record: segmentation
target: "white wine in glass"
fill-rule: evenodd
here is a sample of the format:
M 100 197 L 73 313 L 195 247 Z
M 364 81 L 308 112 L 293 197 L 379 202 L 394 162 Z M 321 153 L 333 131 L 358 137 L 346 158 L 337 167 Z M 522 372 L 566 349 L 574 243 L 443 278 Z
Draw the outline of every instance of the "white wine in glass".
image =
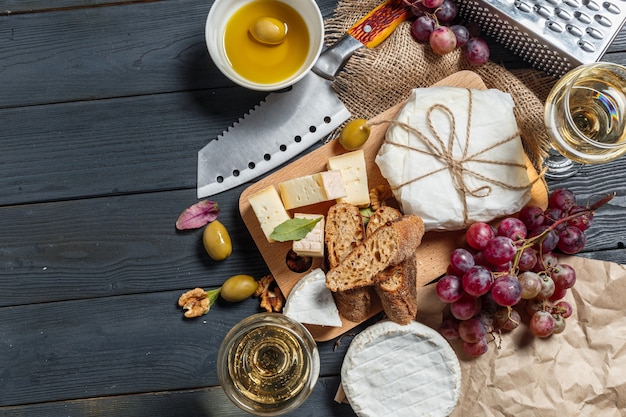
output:
M 626 67 L 614 63 L 599 62 L 579 66 L 562 77 L 555 85 L 547 98 L 545 110 L 545 125 L 553 147 L 559 154 L 553 152 L 545 161 L 547 168 L 546 176 L 554 178 L 564 178 L 576 173 L 581 164 L 597 164 L 611 161 L 626 153 Z

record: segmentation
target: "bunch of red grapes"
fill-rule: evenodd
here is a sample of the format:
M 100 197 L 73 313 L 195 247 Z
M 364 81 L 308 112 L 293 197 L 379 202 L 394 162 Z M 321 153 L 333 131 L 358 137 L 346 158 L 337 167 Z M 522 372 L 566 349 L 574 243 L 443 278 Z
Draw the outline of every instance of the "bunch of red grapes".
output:
M 480 37 L 474 36 L 467 26 L 454 23 L 458 15 L 458 8 L 454 0 L 403 0 L 416 17 L 411 26 L 411 36 L 420 43 L 428 43 L 433 51 L 441 56 L 451 52 L 457 48 L 461 48 L 466 59 L 471 65 L 481 65 L 488 61 L 490 53 L 487 43 Z
M 469 249 L 457 248 L 451 253 L 448 271 L 437 283 L 436 290 L 438 298 L 449 305 L 451 316 L 443 321 L 440 331 L 449 340 L 461 339 L 464 353 L 473 356 L 483 355 L 488 349 L 488 335 L 514 330 L 521 322 L 523 312 L 530 317 L 528 325 L 532 333 L 540 338 L 563 332 L 566 320 L 572 313 L 572 305 L 563 299 L 576 280 L 576 272 L 571 266 L 559 262 L 555 252 L 573 254 L 582 250 L 586 242 L 585 231 L 591 226 L 594 209 L 577 205 L 574 193 L 567 189 L 558 189 L 550 194 L 547 210 L 534 206 L 525 206 L 516 217 L 506 217 L 495 227 L 485 223 L 474 223 L 467 230 L 465 236 Z

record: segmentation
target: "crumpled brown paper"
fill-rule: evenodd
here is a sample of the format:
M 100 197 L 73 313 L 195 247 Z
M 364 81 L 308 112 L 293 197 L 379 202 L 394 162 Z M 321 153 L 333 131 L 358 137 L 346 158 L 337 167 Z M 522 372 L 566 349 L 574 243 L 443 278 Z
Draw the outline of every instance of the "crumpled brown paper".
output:
M 515 416 L 520 417 L 580 417 L 609 417 L 626 415 L 626 318 L 624 300 L 626 293 L 626 266 L 619 264 L 573 256 L 559 256 L 560 262 L 574 267 L 577 273 L 577 282 L 564 298 L 574 306 L 573 315 L 566 320 L 566 328 L 563 333 L 543 339 L 533 336 L 525 323 L 513 331 L 502 335 L 501 341 L 492 342 L 486 355 L 476 358 L 468 358 L 462 351 L 458 342 L 450 342 L 460 359 L 462 374 L 461 396 L 452 417 L 478 416 L 483 417 Z M 434 284 L 420 289 L 418 294 L 420 310 L 416 319 L 436 329 L 441 322 L 444 305 L 437 299 Z M 495 347 L 500 342 L 501 349 Z

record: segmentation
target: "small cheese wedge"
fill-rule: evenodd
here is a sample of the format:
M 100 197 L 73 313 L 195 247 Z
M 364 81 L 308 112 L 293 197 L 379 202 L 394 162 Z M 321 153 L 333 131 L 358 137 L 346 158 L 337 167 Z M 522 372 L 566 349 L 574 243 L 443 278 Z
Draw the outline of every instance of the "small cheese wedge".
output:
M 390 321 L 381 321 L 367 328 L 353 339 L 345 356 L 341 371 L 342 387 L 351 406 L 359 417 L 379 417 L 383 416 L 406 417 L 424 416 L 439 417 L 448 417 L 456 407 L 460 395 L 461 381 L 461 371 L 460 364 L 455 352 L 449 344 L 437 331 L 415 320 L 404 326 Z
M 248 200 L 269 243 L 275 241 L 270 236 L 271 234 L 278 225 L 290 219 L 289 215 L 285 209 L 279 196 L 274 186 L 269 186 L 250 196 Z
M 369 191 L 365 159 L 363 150 L 357 150 L 344 154 L 330 157 L 327 164 L 329 170 L 340 170 L 343 178 L 347 194 L 347 196 L 336 200 L 339 202 L 343 202 L 352 204 L 361 207 L 365 207 L 370 204 Z
M 320 174 L 307 175 L 282 182 L 279 185 L 281 199 L 286 209 L 289 210 L 321 202 L 327 200 L 326 195 L 324 191 Z
M 322 218 L 309 233 L 302 239 L 293 242 L 292 248 L 299 256 L 320 257 L 324 256 L 324 215 L 296 213 L 293 218 L 306 218 L 311 219 Z
M 279 185 L 281 199 L 286 209 L 288 210 L 314 204 L 347 196 L 347 194 L 341 171 L 337 170 L 333 171 L 326 171 L 296 178 L 282 182 Z
M 341 170 L 328 170 L 320 173 L 322 183 L 326 196 L 327 200 L 337 200 L 335 199 L 346 197 L 347 193 Z
M 338 327 L 342 327 L 342 321 L 340 317 L 331 292 L 326 286 L 326 281 L 324 272 L 318 267 L 300 279 L 292 289 L 287 299 L 282 313 L 295 320 L 305 324 Z

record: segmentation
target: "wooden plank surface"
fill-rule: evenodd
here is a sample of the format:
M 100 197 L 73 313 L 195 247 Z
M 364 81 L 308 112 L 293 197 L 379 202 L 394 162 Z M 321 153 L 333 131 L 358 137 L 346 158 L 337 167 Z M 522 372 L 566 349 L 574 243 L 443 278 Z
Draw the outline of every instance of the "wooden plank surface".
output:
M 235 306 L 219 302 L 206 317 L 184 321 L 175 301 L 182 291 L 195 286 L 213 288 L 235 273 L 264 274 L 267 267 L 239 215 L 238 205 L 243 186 L 216 196 L 224 211 L 220 215 L 237 244 L 233 256 L 221 264 L 209 261 L 198 239 L 202 231 L 176 232 L 172 224 L 181 210 L 195 201 L 195 152 L 257 102 L 263 94 L 238 89 L 224 79 L 208 59 L 203 37 L 204 21 L 212 0 L 109 1 L 87 0 L 10 0 L 0 3 L 0 275 L 0 416 L 206 417 L 246 415 L 227 402 L 217 384 L 215 365 L 218 342 L 233 324 L 260 309 L 255 298 Z M 586 169 L 574 178 L 549 185 L 571 187 L 583 201 L 617 190 L 617 197 L 597 213 L 583 257 L 626 263 L 626 185 L 619 174 L 626 171 L 626 158 L 613 163 Z M 322 376 L 310 400 L 291 416 L 353 416 L 350 407 L 333 402 L 341 362 L 351 340 L 369 321 L 340 339 L 319 344 L 322 357 Z M 626 36 L 623 30 L 603 60 L 626 63 Z M 526 65 L 503 48 L 493 44 L 492 59 L 518 68 Z M 330 16 L 336 0 L 319 0 L 324 16 Z

